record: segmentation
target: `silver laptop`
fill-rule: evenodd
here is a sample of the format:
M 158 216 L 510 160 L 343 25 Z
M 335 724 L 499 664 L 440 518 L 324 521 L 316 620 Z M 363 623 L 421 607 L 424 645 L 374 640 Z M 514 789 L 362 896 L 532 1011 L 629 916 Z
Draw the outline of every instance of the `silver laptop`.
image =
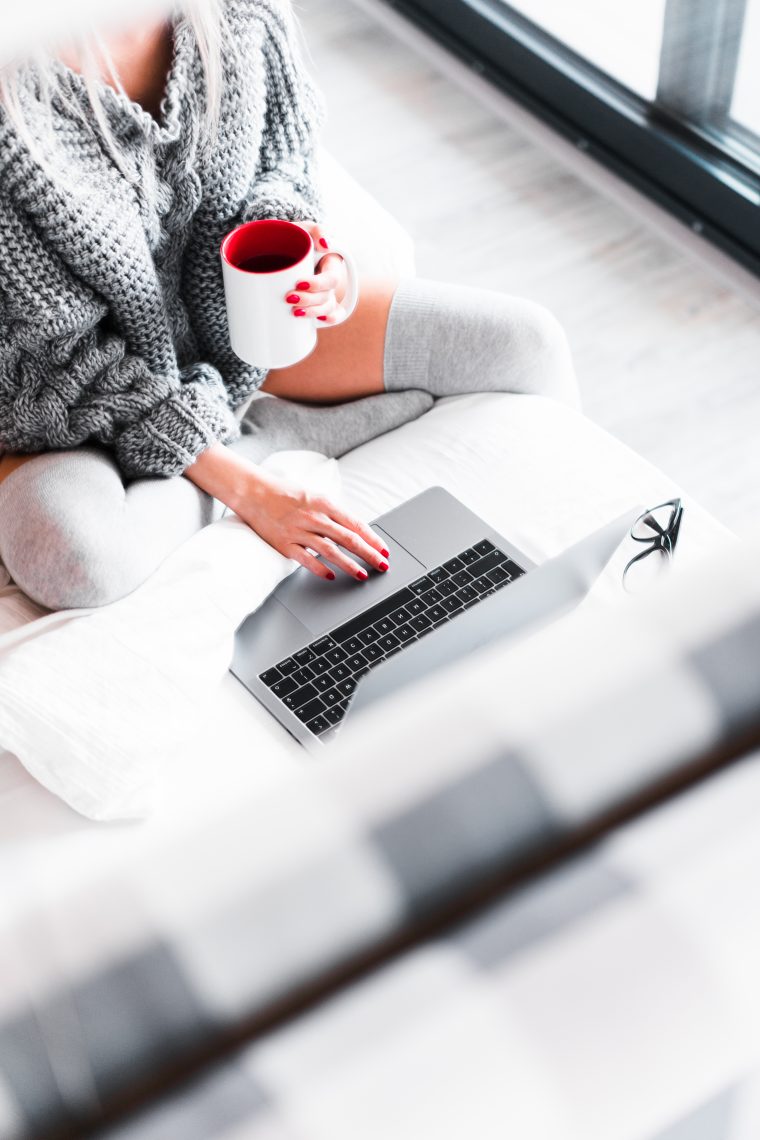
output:
M 330 583 L 300 568 L 278 586 L 262 607 L 244 621 L 236 633 L 232 673 L 309 751 L 319 751 L 363 708 L 487 643 L 551 621 L 583 599 L 642 509 L 638 506 L 540 567 L 442 487 L 432 487 L 382 516 L 372 524 L 390 550 L 390 570 L 382 575 L 368 566 L 369 579 L 362 583 L 341 575 Z

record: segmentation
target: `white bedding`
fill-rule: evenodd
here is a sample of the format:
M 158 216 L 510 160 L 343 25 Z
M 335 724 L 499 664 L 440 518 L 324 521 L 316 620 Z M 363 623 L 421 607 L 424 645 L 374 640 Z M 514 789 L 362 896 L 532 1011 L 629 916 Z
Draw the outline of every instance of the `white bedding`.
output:
M 539 562 L 637 502 L 652 505 L 680 491 L 668 478 L 578 414 L 535 396 L 477 395 L 440 401 L 426 416 L 356 450 L 339 462 L 345 502 L 369 519 L 430 485 L 444 485 Z M 197 831 L 202 838 L 203 822 L 217 817 L 276 778 L 286 764 L 311 763 L 287 734 L 229 675 L 209 694 L 191 740 L 168 746 L 155 776 L 160 794 L 152 818 L 137 824 L 92 823 L 40 786 L 9 753 L 0 753 L 0 874 L 10 886 L 22 911 L 30 898 L 89 876 L 105 876 L 138 851 L 164 850 L 178 832 Z M 733 541 L 730 533 L 684 495 L 686 506 L 676 573 L 696 561 L 719 542 Z M 618 566 L 611 566 L 585 605 L 602 605 L 619 596 Z M 0 598 L 0 628 L 8 624 L 19 598 Z M 114 754 L 112 741 L 103 739 L 102 762 L 106 766 Z M 193 597 L 186 598 L 188 618 L 192 614 Z M 227 589 L 222 573 L 217 589 Z

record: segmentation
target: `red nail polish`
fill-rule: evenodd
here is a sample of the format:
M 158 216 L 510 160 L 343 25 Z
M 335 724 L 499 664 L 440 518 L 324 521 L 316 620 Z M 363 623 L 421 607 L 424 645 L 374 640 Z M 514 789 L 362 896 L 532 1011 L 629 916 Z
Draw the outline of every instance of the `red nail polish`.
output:
M 297 304 L 300 300 L 300 295 L 292 293 L 286 297 L 286 302 L 293 304 Z
M 383 572 L 387 571 L 389 568 L 389 564 L 385 562 L 383 562 L 379 564 L 379 569 L 382 573 Z
M 334 572 L 330 571 L 327 575 L 327 579 L 331 581 L 335 580 L 335 576 Z
M 302 317 L 306 315 L 306 311 L 303 308 L 299 308 L 294 310 L 294 315 L 297 317 Z
M 297 283 L 296 288 L 303 291 L 307 291 L 311 288 L 309 282 L 302 281 Z
M 380 553 L 387 558 L 388 556 L 389 558 L 389 550 L 383 548 Z
M 328 319 L 326 315 L 319 315 L 317 319 L 324 322 L 325 321 Z
M 329 248 L 327 242 L 324 238 L 320 238 L 319 241 L 321 246 L 326 249 Z
M 358 581 L 364 581 L 369 577 L 366 571 L 361 570 L 356 574 Z

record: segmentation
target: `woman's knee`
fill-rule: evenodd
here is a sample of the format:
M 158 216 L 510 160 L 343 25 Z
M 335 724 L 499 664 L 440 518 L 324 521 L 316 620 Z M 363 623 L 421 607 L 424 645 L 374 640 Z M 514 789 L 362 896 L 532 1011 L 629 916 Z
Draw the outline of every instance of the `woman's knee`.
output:
M 562 326 L 549 310 L 534 302 L 491 290 L 414 278 L 403 281 L 396 292 L 390 312 L 386 341 L 386 388 L 420 387 L 440 396 L 476 391 L 496 391 L 542 395 L 578 407 L 579 397 L 568 341 Z
M 141 552 L 131 543 L 128 528 L 119 525 L 125 491 L 117 468 L 106 455 L 94 449 L 82 448 L 77 451 L 39 455 L 14 471 L 0 486 L 0 555 L 13 580 L 38 603 L 54 610 L 105 605 L 134 590 L 146 576 Z
M 574 407 L 580 407 L 580 396 L 567 335 L 562 325 L 551 311 L 542 305 L 529 300 L 496 294 L 499 300 L 493 302 L 503 331 L 504 349 L 504 377 L 510 391 L 547 397 Z

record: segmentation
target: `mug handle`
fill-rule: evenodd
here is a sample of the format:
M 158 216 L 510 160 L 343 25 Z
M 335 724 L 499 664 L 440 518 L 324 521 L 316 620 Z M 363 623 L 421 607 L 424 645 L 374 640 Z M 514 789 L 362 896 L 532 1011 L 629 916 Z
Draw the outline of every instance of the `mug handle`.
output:
M 346 312 L 345 318 L 332 325 L 324 325 L 316 318 L 312 318 L 316 327 L 320 330 L 338 327 L 347 321 L 356 308 L 359 298 L 359 283 L 357 267 L 353 256 L 339 246 L 331 246 L 328 250 L 321 252 L 320 259 L 331 254 L 336 254 L 342 258 L 346 266 L 348 279 L 347 293 L 343 301 L 343 306 Z

